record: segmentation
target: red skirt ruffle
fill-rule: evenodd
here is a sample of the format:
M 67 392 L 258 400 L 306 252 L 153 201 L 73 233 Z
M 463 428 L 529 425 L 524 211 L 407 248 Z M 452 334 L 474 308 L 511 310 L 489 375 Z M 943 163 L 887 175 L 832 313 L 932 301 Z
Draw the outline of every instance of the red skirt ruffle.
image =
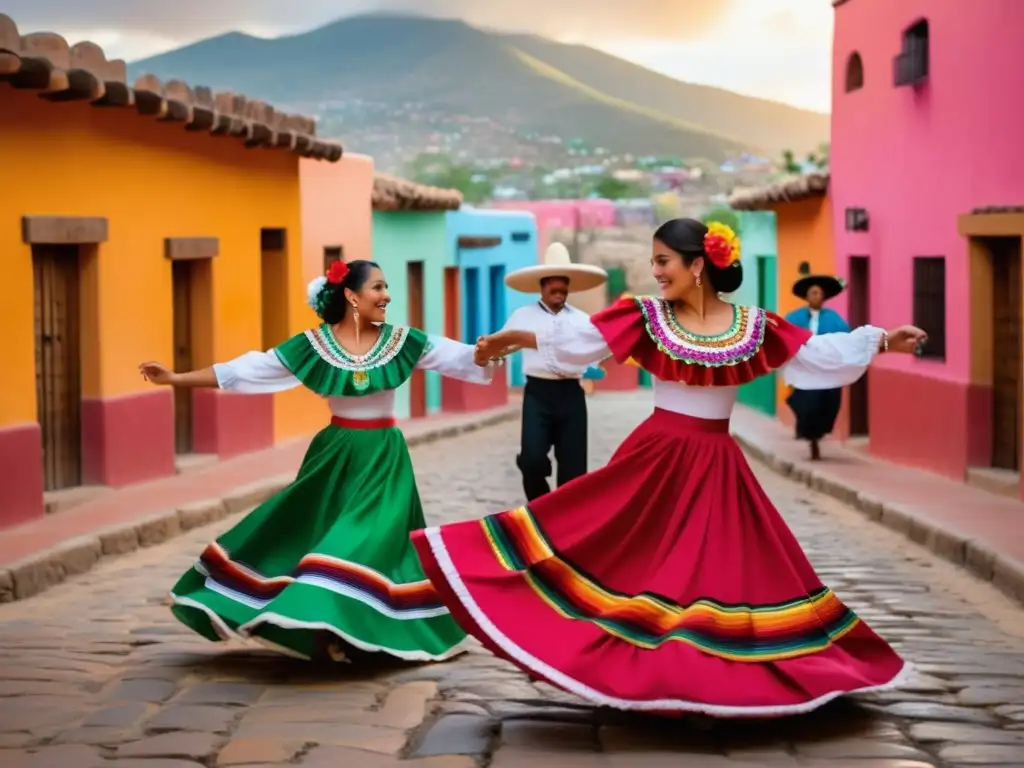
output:
M 843 694 L 884 689 L 898 684 L 906 670 L 904 661 L 820 581 L 796 540 L 759 485 L 723 421 L 709 421 L 658 410 L 626 439 L 607 466 L 584 476 L 524 507 L 475 520 L 416 531 L 412 537 L 427 574 L 459 623 L 497 655 L 516 664 L 532 675 L 599 705 L 664 714 L 698 712 L 723 717 L 767 717 L 807 712 Z

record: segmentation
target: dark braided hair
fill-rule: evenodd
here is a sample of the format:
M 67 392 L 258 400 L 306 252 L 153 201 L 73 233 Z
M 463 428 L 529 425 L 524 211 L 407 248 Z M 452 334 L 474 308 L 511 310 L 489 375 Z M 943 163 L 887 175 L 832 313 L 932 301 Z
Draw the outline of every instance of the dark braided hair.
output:
M 357 293 L 369 279 L 374 269 L 379 269 L 379 265 L 375 262 L 361 259 L 347 262 L 349 270 L 344 280 L 339 283 L 324 282 L 319 289 L 315 297 L 311 297 L 311 303 L 320 318 L 329 325 L 334 325 L 342 321 L 346 314 L 349 304 L 345 297 L 345 288 Z
M 708 231 L 708 227 L 698 220 L 687 218 L 677 218 L 664 223 L 655 232 L 652 238 L 663 243 L 681 256 L 684 265 L 689 266 L 699 257 L 704 257 L 704 271 L 714 291 L 721 293 L 731 293 L 737 290 L 743 282 L 743 272 L 741 264 L 737 262 L 723 269 L 716 266 L 707 255 L 704 249 L 704 238 Z

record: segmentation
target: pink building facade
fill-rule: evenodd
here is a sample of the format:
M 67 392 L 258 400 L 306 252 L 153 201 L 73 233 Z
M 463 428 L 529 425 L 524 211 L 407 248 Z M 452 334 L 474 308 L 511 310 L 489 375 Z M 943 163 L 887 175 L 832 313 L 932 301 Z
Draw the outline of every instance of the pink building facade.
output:
M 834 306 L 855 323 L 869 322 L 886 328 L 911 321 L 928 329 L 932 339 L 921 357 L 882 357 L 869 373 L 866 429 L 872 454 L 965 480 L 975 472 L 1011 476 L 1020 469 L 1022 424 L 1021 359 L 1021 244 L 1024 228 L 1024 67 L 1020 63 L 1020 34 L 1024 27 L 1024 3 L 1019 0 L 899 0 L 836 0 L 835 5 L 831 171 L 837 268 L 850 285 Z
M 494 203 L 493 207 L 499 209 L 528 211 L 534 214 L 538 229 L 538 257 L 542 256 L 543 252 L 550 243 L 551 231 L 559 229 L 589 229 L 613 227 L 617 225 L 618 212 L 614 202 L 604 199 L 582 199 L 576 200 L 506 201 Z

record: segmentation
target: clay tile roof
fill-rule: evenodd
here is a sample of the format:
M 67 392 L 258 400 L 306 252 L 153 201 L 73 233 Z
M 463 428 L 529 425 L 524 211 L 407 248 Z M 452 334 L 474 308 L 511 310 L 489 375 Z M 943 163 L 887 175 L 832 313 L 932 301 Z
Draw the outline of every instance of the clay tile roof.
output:
M 425 185 L 384 174 L 376 174 L 374 180 L 372 203 L 373 209 L 379 211 L 442 211 L 459 209 L 463 201 L 462 193 L 454 189 L 447 189 Z
M 729 199 L 729 207 L 738 210 L 762 210 L 771 208 L 780 203 L 793 202 L 814 197 L 822 197 L 827 193 L 830 177 L 829 172 L 816 172 L 805 175 L 790 177 L 773 184 L 758 188 L 735 190 Z
M 180 124 L 186 129 L 239 138 L 248 147 L 266 147 L 291 151 L 302 156 L 335 162 L 341 158 L 343 150 L 339 143 L 317 139 L 315 121 L 311 118 L 278 112 L 265 103 L 231 93 L 213 93 L 208 87 L 188 85 L 176 79 L 163 83 L 153 75 L 144 75 L 129 85 L 124 60 L 108 60 L 102 48 L 91 42 L 80 42 L 72 46 L 60 35 L 44 32 L 22 35 L 12 18 L 0 13 L 0 79 L 7 81 L 15 88 L 41 91 L 40 96 L 51 101 L 85 100 L 98 107 L 134 108 L 137 113 Z

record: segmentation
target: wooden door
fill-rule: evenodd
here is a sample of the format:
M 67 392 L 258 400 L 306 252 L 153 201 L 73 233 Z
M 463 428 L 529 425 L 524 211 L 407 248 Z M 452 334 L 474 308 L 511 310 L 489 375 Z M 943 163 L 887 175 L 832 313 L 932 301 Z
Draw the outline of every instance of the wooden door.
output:
M 34 279 L 37 417 L 42 433 L 44 471 L 44 487 L 48 491 L 80 486 L 82 477 L 81 446 L 81 373 L 79 331 L 79 247 L 72 245 L 35 245 L 32 250 Z
M 408 262 L 407 269 L 407 278 L 408 294 L 407 298 L 408 314 L 408 324 L 413 328 L 425 329 L 425 317 L 423 295 L 424 282 L 423 267 L 423 261 Z M 415 418 L 421 418 L 427 416 L 427 398 L 425 373 L 417 368 L 410 379 L 410 417 Z
M 1017 238 L 999 238 L 993 240 L 992 250 L 993 262 L 993 350 L 994 354 L 993 379 L 993 467 L 1019 471 L 1021 413 L 1020 404 L 1022 395 L 1021 380 L 1022 356 L 1021 327 L 1021 240 Z
M 868 324 L 870 320 L 869 259 L 865 256 L 851 256 L 849 260 L 848 313 L 848 322 L 852 329 Z M 867 436 L 869 432 L 869 410 L 868 377 L 866 373 L 849 388 L 849 432 L 851 436 Z
M 173 318 L 174 370 L 180 372 L 190 371 L 194 368 L 193 357 L 192 309 L 192 269 L 195 262 L 188 260 L 172 261 L 173 289 Z M 174 391 L 175 425 L 175 445 L 176 453 L 183 454 L 191 453 L 193 448 L 192 409 L 191 389 L 177 387 Z

